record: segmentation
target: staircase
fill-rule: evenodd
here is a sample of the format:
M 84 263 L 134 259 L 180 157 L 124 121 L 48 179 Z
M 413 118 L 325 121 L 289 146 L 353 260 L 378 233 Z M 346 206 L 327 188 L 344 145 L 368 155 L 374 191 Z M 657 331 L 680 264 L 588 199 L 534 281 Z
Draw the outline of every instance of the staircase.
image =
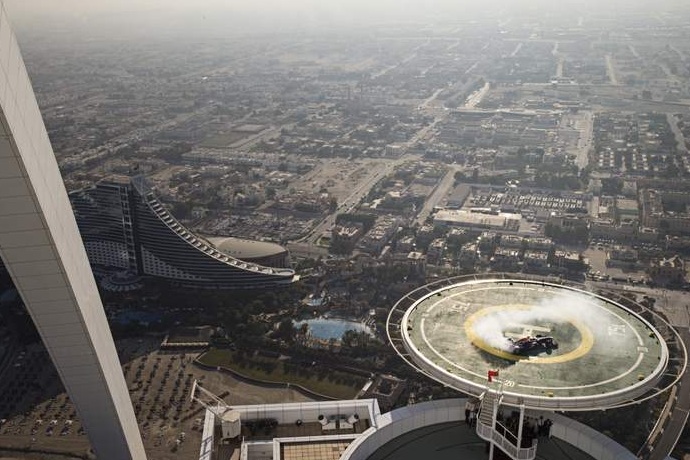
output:
M 486 426 L 491 427 L 493 424 L 493 413 L 494 407 L 498 400 L 498 404 L 500 404 L 500 397 L 497 392 L 493 392 L 489 390 L 484 395 L 481 402 L 480 409 L 478 416 L 478 423 L 481 423 Z
M 479 437 L 487 441 L 493 442 L 496 447 L 500 448 L 503 452 L 514 460 L 532 460 L 536 459 L 537 444 L 535 440 L 532 446 L 528 448 L 522 448 L 518 446 L 518 441 L 515 436 L 506 429 L 502 427 L 501 432 L 496 429 L 494 423 L 494 410 L 497 410 L 502 400 L 501 390 L 495 391 L 487 389 L 482 398 L 478 416 L 476 432 Z M 510 437 L 503 434 L 507 433 Z

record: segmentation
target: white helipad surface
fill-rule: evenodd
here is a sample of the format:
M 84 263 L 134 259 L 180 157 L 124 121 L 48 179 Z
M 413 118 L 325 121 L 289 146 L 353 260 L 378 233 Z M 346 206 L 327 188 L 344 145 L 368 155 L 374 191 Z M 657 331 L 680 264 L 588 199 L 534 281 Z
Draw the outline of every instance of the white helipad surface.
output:
M 401 323 L 404 345 L 415 364 L 439 381 L 467 393 L 478 395 L 487 388 L 487 372 L 494 369 L 500 374 L 491 387 L 502 386 L 507 404 L 559 409 L 580 409 L 606 407 L 625 403 L 645 393 L 656 384 L 666 368 L 668 357 L 666 345 L 658 332 L 642 318 L 619 304 L 591 293 L 559 285 L 525 280 L 483 280 L 461 283 L 438 289 L 415 302 L 406 312 Z M 526 356 L 518 356 L 503 348 L 506 337 L 519 338 L 528 335 L 552 336 L 559 346 L 554 350 L 537 350 Z

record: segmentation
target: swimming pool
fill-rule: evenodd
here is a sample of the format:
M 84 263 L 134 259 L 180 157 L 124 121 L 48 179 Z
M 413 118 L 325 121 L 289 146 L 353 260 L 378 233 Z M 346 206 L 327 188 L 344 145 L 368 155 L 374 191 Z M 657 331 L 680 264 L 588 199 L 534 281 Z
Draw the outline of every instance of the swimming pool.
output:
M 130 310 L 128 311 L 123 311 L 115 315 L 114 321 L 122 325 L 126 325 L 132 323 L 139 323 L 145 326 L 155 323 L 160 322 L 162 316 L 159 312 L 139 311 L 134 311 Z
M 347 330 L 354 330 L 358 332 L 363 332 L 372 333 L 372 329 L 363 323 L 353 321 L 344 319 L 326 318 L 316 318 L 295 322 L 295 327 L 298 328 L 307 323 L 309 327 L 309 334 L 316 338 L 325 340 L 336 339 L 341 339 Z

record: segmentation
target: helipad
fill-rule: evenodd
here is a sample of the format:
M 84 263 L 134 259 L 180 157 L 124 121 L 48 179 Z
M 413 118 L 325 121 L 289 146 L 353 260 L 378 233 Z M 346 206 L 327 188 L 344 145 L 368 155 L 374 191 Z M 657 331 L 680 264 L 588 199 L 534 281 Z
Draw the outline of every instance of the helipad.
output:
M 657 384 L 668 364 L 668 350 L 660 334 L 645 320 L 632 311 L 613 301 L 577 288 L 537 281 L 516 279 L 490 279 L 463 282 L 431 291 L 408 307 L 400 323 L 403 344 L 411 359 L 420 369 L 442 383 L 470 394 L 478 395 L 486 389 L 488 370 L 497 370 L 505 404 L 557 409 L 580 409 L 606 407 L 624 404 L 645 393 Z M 550 336 L 559 344 L 555 350 L 537 350 L 525 355 L 512 354 L 504 345 L 509 337 L 515 340 L 527 336 Z

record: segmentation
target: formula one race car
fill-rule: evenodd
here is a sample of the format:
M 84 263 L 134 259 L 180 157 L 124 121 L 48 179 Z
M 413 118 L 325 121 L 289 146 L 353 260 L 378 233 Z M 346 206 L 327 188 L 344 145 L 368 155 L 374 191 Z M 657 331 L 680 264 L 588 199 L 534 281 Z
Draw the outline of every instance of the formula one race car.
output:
M 552 338 L 554 337 L 537 335 L 538 336 L 528 336 L 515 340 L 517 339 L 508 338 L 509 343 L 508 350 L 510 353 L 518 355 L 528 355 L 537 354 L 544 352 L 551 354 L 552 350 L 558 349 L 558 343 Z

